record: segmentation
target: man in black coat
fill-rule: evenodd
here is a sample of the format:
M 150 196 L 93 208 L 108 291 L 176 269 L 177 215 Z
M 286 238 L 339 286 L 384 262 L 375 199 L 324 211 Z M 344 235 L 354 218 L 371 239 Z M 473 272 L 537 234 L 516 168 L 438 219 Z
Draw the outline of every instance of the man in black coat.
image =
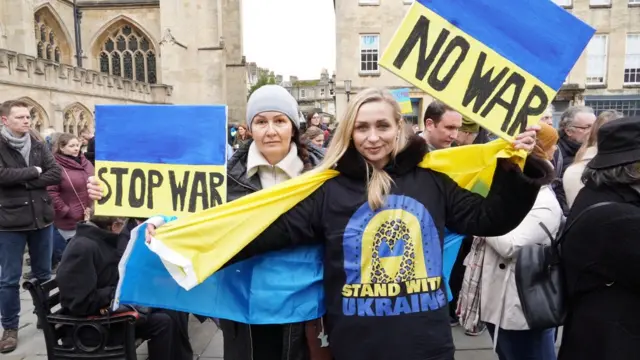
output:
M 0 353 L 13 352 L 17 347 L 20 309 L 19 282 L 22 275 L 23 258 L 25 247 L 28 243 L 33 275 L 39 280 L 47 281 L 51 275 L 52 242 L 54 211 L 51 200 L 46 190 L 47 186 L 59 184 L 61 177 L 61 170 L 46 146 L 30 135 L 31 118 L 28 104 L 21 101 L 7 101 L 0 106 L 0 117 L 3 125 L 0 131 L 0 308 L 2 326 L 4 330 L 0 343 Z
M 84 316 L 99 315 L 102 310 L 110 309 L 119 279 L 118 266 L 122 253 L 122 240 L 121 231 L 128 228 L 123 218 L 93 216 L 90 222 L 78 224 L 76 236 L 68 244 L 60 264 L 57 275 L 60 292 L 60 302 L 63 309 L 68 313 L 75 316 Z M 187 347 L 184 343 L 183 314 L 170 311 L 145 308 L 138 308 L 141 317 L 136 327 L 136 336 L 149 340 L 148 348 L 150 360 L 183 360 L 192 359 L 193 353 L 187 339 Z

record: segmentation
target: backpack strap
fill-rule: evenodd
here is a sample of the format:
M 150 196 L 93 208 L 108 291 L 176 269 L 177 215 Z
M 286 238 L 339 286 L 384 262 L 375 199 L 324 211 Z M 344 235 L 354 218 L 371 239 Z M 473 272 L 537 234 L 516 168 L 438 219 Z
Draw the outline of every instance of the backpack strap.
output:
M 602 202 L 593 204 L 582 211 L 565 227 L 557 237 L 554 237 L 544 223 L 540 222 L 539 224 L 547 235 L 551 240 L 552 244 L 556 246 L 560 245 L 564 239 L 567 233 L 580 218 L 586 213 L 597 208 L 604 206 L 615 204 L 615 202 Z

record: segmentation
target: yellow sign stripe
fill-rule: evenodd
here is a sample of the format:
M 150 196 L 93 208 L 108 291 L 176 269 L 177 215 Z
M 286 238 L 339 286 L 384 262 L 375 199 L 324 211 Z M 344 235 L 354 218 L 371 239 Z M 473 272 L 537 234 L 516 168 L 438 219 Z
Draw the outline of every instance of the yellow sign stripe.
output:
M 478 41 L 421 4 L 414 2 L 405 18 L 386 49 L 379 64 L 434 97 L 452 107 L 465 116 L 505 139 L 510 140 L 527 126 L 538 123 L 540 117 L 555 95 L 556 91 L 482 43 Z
M 96 215 L 131 217 L 149 217 L 157 215 L 184 215 L 201 211 L 221 204 L 226 201 L 226 166 L 159 164 L 126 162 L 96 161 L 96 176 L 102 184 L 104 194 L 104 198 L 96 204 Z

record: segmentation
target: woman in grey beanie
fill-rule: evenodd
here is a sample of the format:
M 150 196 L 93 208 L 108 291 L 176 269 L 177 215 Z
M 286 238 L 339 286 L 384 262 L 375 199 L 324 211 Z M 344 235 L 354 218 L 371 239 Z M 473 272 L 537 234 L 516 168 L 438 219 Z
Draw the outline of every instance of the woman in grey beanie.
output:
M 246 121 L 254 140 L 239 148 L 227 165 L 228 186 L 227 190 L 228 202 L 259 190 L 276 185 L 315 167 L 323 158 L 324 154 L 317 149 L 307 148 L 300 140 L 300 125 L 298 104 L 285 88 L 277 85 L 266 85 L 253 92 L 248 101 Z M 329 349 L 321 346 L 319 335 L 323 330 L 323 321 L 319 320 L 287 324 L 252 325 L 228 320 L 220 320 L 224 336 L 224 358 L 231 360 L 249 360 L 296 359 L 327 360 L 331 359 Z M 266 275 L 275 268 L 272 262 L 281 261 L 282 254 L 266 255 L 253 268 L 253 272 L 261 272 Z M 285 289 L 274 289 L 274 291 L 292 291 L 290 285 Z

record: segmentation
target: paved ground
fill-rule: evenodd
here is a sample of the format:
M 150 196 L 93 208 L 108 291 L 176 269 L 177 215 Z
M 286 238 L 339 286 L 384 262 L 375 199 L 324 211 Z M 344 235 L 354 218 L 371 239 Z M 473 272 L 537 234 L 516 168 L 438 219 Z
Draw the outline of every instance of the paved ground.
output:
M 46 352 L 43 333 L 36 329 L 36 317 L 33 313 L 33 305 L 28 292 L 21 290 L 21 326 L 19 334 L 19 347 L 15 352 L 5 355 L 0 355 L 0 360 L 46 360 Z M 209 321 L 202 324 L 195 319 L 191 317 L 189 327 L 190 337 L 195 354 L 194 359 L 211 360 L 223 360 L 222 333 L 213 322 Z M 492 346 L 490 338 L 486 333 L 478 337 L 466 337 L 459 326 L 453 329 L 455 343 L 457 348 L 456 360 L 497 360 L 492 351 Z M 147 359 L 146 343 L 138 349 L 138 359 L 143 360 Z

